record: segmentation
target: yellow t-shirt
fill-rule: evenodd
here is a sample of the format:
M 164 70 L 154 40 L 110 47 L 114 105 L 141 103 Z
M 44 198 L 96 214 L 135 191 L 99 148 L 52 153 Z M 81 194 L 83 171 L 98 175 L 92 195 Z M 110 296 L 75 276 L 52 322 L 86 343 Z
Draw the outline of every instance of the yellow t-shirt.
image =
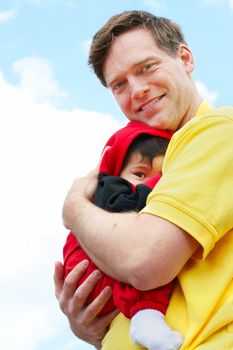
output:
M 196 116 L 177 132 L 173 136 L 167 151 L 163 167 L 163 176 L 150 195 L 146 207 L 141 211 L 165 218 L 182 228 L 196 239 L 202 248 L 186 264 L 178 276 L 176 285 L 166 315 L 166 319 L 170 326 L 183 334 L 184 342 L 180 350 L 233 350 L 233 107 L 212 108 L 205 101 L 199 108 Z M 129 350 L 144 349 L 134 345 L 129 336 L 129 321 L 121 313 L 114 320 L 108 333 L 103 341 L 103 350 Z

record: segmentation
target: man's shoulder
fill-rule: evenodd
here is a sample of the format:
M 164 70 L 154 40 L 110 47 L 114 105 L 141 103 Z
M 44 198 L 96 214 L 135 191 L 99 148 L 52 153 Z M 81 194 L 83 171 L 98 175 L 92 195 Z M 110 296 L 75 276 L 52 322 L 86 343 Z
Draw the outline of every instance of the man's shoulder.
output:
M 213 107 L 207 110 L 206 112 L 199 116 L 200 117 L 226 117 L 232 119 L 233 119 L 233 106 L 227 105 L 219 107 Z
M 171 144 L 176 145 L 174 144 L 181 143 L 190 144 L 195 141 L 198 142 L 206 142 L 205 140 L 218 139 L 224 137 L 232 139 L 233 127 L 233 106 L 224 106 L 220 107 L 213 107 L 209 108 L 190 120 L 179 130 L 173 135 Z
M 219 107 L 211 107 L 201 113 L 197 116 L 193 118 L 186 125 L 187 129 L 192 128 L 204 129 L 204 131 L 208 125 L 208 127 L 213 126 L 220 127 L 225 125 L 227 124 L 231 127 L 233 128 L 233 106 L 227 105 Z

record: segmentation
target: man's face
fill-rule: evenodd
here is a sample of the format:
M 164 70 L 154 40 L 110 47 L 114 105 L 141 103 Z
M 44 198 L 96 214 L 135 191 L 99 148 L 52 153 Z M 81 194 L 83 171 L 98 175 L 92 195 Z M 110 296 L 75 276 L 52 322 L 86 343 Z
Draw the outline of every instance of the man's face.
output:
M 193 116 L 193 106 L 195 103 L 195 94 L 194 85 L 191 79 L 191 73 L 194 67 L 191 51 L 184 45 L 180 45 L 176 57 L 169 56 L 165 51 L 158 48 L 151 33 L 147 29 L 139 28 L 125 33 L 116 38 L 113 43 L 105 62 L 103 69 L 104 76 L 108 86 L 112 91 L 116 100 L 126 117 L 131 121 L 139 121 L 157 128 L 175 131 L 188 120 Z
M 120 176 L 127 180 L 128 181 L 132 184 L 136 186 L 136 185 L 144 183 L 156 174 L 161 172 L 162 170 L 162 165 L 164 157 L 165 156 L 161 155 L 154 157 L 151 164 L 150 163 L 147 159 L 143 159 L 141 154 L 138 152 L 134 153 L 132 153 L 125 168 L 121 171 Z

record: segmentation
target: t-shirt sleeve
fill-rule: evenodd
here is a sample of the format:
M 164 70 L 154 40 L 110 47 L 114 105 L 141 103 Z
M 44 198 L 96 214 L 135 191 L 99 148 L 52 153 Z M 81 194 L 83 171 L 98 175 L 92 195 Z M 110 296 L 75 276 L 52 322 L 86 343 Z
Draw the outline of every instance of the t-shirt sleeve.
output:
M 199 242 L 203 249 L 202 257 L 205 258 L 219 239 L 232 229 L 233 225 L 233 217 L 232 213 L 233 203 L 233 188 L 232 184 L 233 176 L 233 119 L 229 116 L 221 117 L 213 115 L 195 118 L 174 135 L 168 148 L 164 163 L 163 171 L 163 175 L 155 188 L 148 197 L 147 204 L 141 213 L 147 213 L 161 217 L 170 221 L 183 229 L 195 238 Z

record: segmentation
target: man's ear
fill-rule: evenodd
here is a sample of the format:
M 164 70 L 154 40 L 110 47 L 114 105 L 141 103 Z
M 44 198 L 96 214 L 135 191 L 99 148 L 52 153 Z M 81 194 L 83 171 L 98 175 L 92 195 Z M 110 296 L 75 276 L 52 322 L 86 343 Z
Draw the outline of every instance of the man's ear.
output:
M 188 46 L 187 46 L 184 44 L 180 44 L 179 49 L 178 47 L 177 55 L 182 61 L 185 67 L 186 72 L 191 74 L 194 69 L 195 65 L 192 52 L 191 51 Z

